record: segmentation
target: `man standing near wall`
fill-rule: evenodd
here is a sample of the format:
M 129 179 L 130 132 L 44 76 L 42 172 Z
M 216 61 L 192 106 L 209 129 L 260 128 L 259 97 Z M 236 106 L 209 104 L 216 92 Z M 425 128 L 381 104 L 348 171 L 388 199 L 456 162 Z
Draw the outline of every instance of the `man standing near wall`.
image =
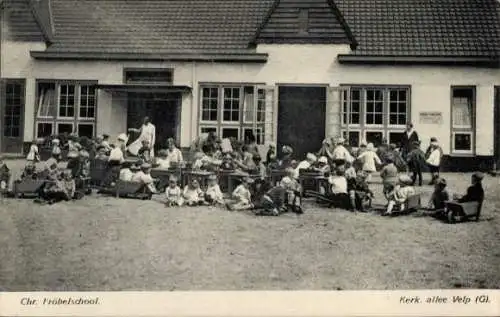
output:
M 407 156 L 412 149 L 412 144 L 419 141 L 419 137 L 417 133 L 414 129 L 412 123 L 408 123 L 406 132 L 402 138 L 401 145 L 401 151 L 402 157 L 406 160 Z

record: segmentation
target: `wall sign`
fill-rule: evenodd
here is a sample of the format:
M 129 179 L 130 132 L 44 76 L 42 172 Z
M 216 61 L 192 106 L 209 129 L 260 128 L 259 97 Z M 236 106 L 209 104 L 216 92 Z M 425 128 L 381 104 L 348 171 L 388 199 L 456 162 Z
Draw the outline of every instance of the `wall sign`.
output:
M 420 112 L 419 115 L 419 122 L 422 124 L 442 124 L 443 120 L 443 117 L 442 112 Z

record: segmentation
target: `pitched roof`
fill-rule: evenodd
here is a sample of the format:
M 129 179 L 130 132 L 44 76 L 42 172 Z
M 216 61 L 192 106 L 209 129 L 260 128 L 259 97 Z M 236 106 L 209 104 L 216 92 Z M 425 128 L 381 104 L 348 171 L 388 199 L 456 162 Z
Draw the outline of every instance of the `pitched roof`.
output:
M 353 54 L 368 56 L 410 56 L 485 57 L 497 56 L 500 48 L 500 19 L 497 0 L 362 0 L 341 0 L 336 2 L 346 18 L 347 22 L 351 27 L 356 38 L 360 44 Z
M 276 0 L 263 23 L 256 33 L 252 43 L 279 43 L 298 44 L 305 43 L 328 44 L 350 44 L 354 48 L 357 44 L 355 39 L 349 27 L 334 2 L 330 0 Z M 297 23 L 300 19 L 304 19 L 303 24 Z M 304 12 L 305 17 L 300 17 L 301 12 Z
M 273 6 L 275 0 L 60 0 L 50 0 L 55 31 L 53 44 L 46 50 L 54 54 L 77 53 L 97 54 L 108 53 L 126 54 L 205 53 L 230 53 L 253 54 L 256 49 L 249 44 Z M 497 0 L 334 0 L 358 44 L 353 56 L 411 56 L 460 58 L 469 57 L 497 57 L 500 46 L 500 21 Z M 336 28 L 343 23 L 336 14 L 337 21 L 332 21 L 331 26 Z M 302 0 L 306 2 L 317 0 Z
M 44 34 L 40 27 L 31 10 L 30 3 L 28 0 L 4 0 L 2 3 L 5 21 L 5 28 L 3 31 L 3 36 L 5 40 L 20 41 L 45 41 Z

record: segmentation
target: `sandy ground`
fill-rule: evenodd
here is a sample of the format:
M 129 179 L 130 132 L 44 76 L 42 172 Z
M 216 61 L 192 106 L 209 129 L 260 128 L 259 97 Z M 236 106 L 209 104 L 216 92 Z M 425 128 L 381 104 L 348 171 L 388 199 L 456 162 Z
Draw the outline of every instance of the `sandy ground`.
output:
M 387 218 L 371 214 L 354 214 L 339 210 L 319 208 L 312 202 L 306 203 L 306 213 L 301 216 L 286 214 L 279 217 L 256 217 L 251 214 L 204 208 L 167 209 L 161 203 L 161 196 L 149 201 L 124 200 L 93 195 L 80 201 L 47 206 L 34 205 L 30 200 L 0 199 L 0 288 L 9 291 L 181 290 L 319 290 L 457 288 L 500 288 L 500 178 L 487 177 L 484 182 L 487 194 L 481 221 L 450 225 L 419 213 L 403 217 Z M 467 174 L 445 174 L 452 192 L 464 192 L 471 176 Z M 378 195 L 377 202 L 382 203 L 381 185 L 375 183 L 373 187 Z M 432 189 L 427 186 L 420 189 L 426 202 Z

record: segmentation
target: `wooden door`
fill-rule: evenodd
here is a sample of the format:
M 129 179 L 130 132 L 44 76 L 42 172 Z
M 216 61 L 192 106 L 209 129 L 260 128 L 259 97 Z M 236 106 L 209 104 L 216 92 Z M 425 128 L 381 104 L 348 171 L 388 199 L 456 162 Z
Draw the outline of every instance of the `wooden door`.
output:
M 1 130 L 1 153 L 14 153 L 18 154 L 23 152 L 23 126 L 25 102 L 25 87 L 24 80 L 7 80 L 2 83 L 2 98 L 0 107 L 1 111 L 1 118 L 0 122 Z
M 283 145 L 289 145 L 293 147 L 294 151 L 294 157 L 302 160 L 307 152 L 315 152 L 319 150 L 325 137 L 326 105 L 326 87 L 303 87 L 279 86 L 278 109 L 278 149 L 280 150 Z

